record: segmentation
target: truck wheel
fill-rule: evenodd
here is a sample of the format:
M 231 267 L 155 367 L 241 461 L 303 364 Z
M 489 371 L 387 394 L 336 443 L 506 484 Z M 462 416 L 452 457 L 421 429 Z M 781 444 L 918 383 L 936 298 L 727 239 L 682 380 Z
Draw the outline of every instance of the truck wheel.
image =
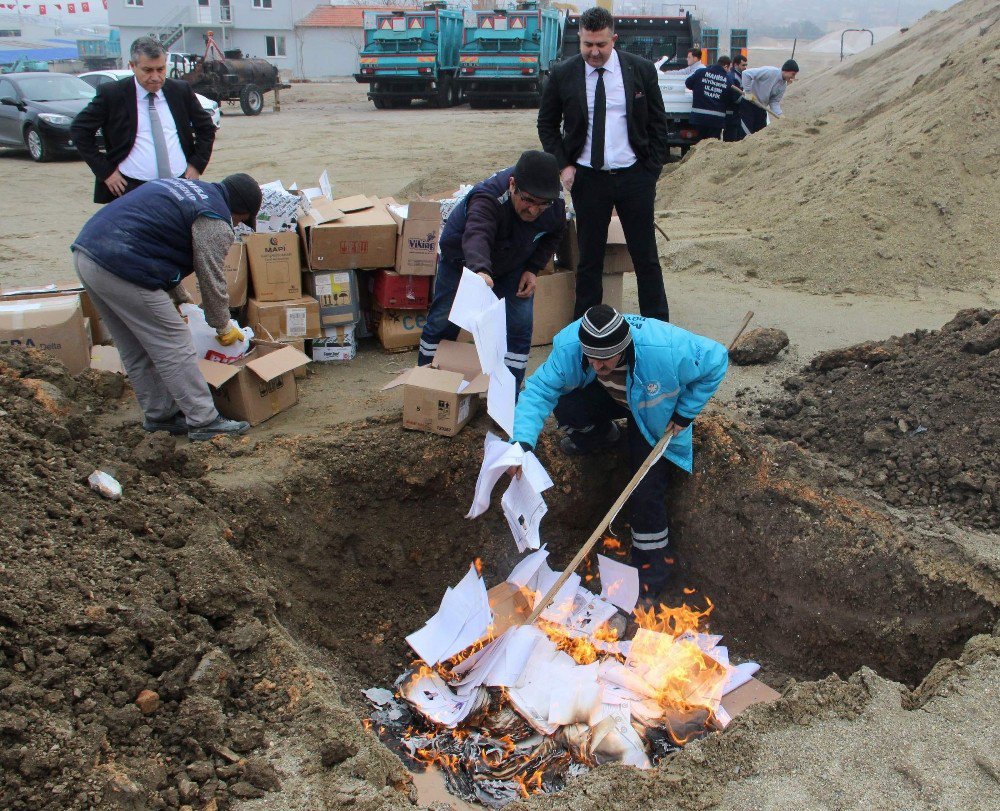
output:
M 25 143 L 30 155 L 35 162 L 49 162 L 52 158 L 52 150 L 35 127 L 29 126 L 25 131 Z
M 485 109 L 489 106 L 488 102 L 484 99 L 480 98 L 471 98 L 469 101 L 470 109 Z
M 440 108 L 445 108 L 453 105 L 452 96 L 452 89 L 453 83 L 450 78 L 445 78 L 440 81 L 438 86 L 437 95 L 433 101 L 433 106 Z
M 389 106 L 386 99 L 380 96 L 377 96 L 372 99 L 372 101 L 376 109 L 385 109 Z
M 452 81 L 449 97 L 449 106 L 456 106 L 462 103 L 462 94 L 461 89 L 457 82 Z
M 248 84 L 240 91 L 240 103 L 243 113 L 248 116 L 255 116 L 260 114 L 263 108 L 263 93 L 256 85 Z

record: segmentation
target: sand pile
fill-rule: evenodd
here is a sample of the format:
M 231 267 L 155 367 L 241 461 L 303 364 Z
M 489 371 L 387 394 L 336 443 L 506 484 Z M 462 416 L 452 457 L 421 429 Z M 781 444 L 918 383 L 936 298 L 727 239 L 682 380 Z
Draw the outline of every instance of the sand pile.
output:
M 1000 397 L 1000 311 L 963 311 L 937 332 L 918 331 L 882 342 L 873 342 L 820 354 L 804 372 L 784 382 L 790 397 L 762 409 L 763 428 L 780 437 L 827 454 L 894 505 L 924 507 L 968 525 L 996 530 L 1000 525 L 1000 421 L 995 412 Z
M 706 143 L 697 147 L 682 164 L 667 168 L 659 184 L 658 209 L 676 209 L 688 200 L 727 205 L 725 216 L 736 226 L 730 239 L 668 242 L 666 268 L 697 268 L 803 286 L 817 292 L 850 291 L 908 295 L 925 286 L 1000 294 L 1000 276 L 995 259 L 1000 251 L 1000 142 L 997 136 L 1000 112 L 1000 6 L 990 0 L 966 0 L 945 12 L 927 16 L 906 33 L 894 36 L 835 68 L 815 76 L 804 76 L 788 90 L 784 102 L 785 117 L 740 144 Z M 670 217 L 662 222 L 670 233 Z

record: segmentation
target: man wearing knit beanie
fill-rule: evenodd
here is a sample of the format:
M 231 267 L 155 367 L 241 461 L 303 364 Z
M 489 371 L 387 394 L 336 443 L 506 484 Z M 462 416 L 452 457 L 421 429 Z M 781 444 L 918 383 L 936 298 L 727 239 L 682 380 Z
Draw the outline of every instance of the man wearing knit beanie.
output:
M 789 59 L 780 68 L 768 66 L 744 70 L 741 77 L 744 97 L 740 102 L 739 109 L 741 138 L 767 127 L 768 112 L 778 118 L 784 114 L 780 105 L 787 87 L 795 81 L 799 72 L 799 67 L 795 60 Z
M 566 433 L 559 446 L 567 455 L 582 455 L 607 450 L 619 444 L 620 432 L 615 420 L 626 419 L 626 448 L 633 474 L 667 431 L 674 435 L 662 458 L 653 466 L 628 500 L 632 542 L 631 563 L 638 568 L 644 596 L 652 601 L 667 583 L 675 555 L 669 548 L 669 521 L 666 491 L 672 465 L 690 473 L 692 466 L 691 424 L 725 377 L 729 354 L 721 344 L 659 320 L 621 314 L 604 304 L 588 308 L 583 317 L 563 329 L 554 339 L 552 353 L 527 381 L 516 407 L 512 441 L 533 449 L 546 418 L 552 413 Z

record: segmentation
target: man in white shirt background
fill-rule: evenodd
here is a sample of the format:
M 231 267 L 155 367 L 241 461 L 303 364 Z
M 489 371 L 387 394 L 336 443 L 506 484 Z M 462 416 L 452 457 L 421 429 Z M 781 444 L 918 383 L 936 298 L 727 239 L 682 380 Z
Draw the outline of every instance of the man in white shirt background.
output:
M 540 103 L 537 126 L 542 147 L 557 158 L 564 188 L 571 194 L 576 214 L 580 258 L 577 274 L 575 317 L 603 301 L 602 277 L 608 230 L 613 208 L 618 213 L 636 273 L 640 313 L 645 317 L 670 320 L 654 229 L 654 204 L 657 181 L 668 154 L 666 114 L 653 62 L 615 48 L 614 19 L 605 8 L 590 8 L 580 16 L 580 53 L 553 66 Z
M 166 78 L 167 55 L 161 43 L 152 37 L 141 37 L 132 43 L 129 65 L 134 76 L 101 85 L 92 101 L 75 119 L 72 128 L 72 138 L 96 177 L 94 202 L 105 203 L 151 180 L 170 177 L 199 179 L 210 159 L 216 131 L 209 114 L 203 109 L 188 82 Z M 104 152 L 98 148 L 97 131 L 103 132 Z

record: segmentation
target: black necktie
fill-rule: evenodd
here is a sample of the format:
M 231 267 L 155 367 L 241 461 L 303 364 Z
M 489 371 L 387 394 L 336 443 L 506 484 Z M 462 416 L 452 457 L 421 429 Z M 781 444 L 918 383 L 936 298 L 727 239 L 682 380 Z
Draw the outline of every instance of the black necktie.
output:
M 591 165 L 594 170 L 603 168 L 605 161 L 605 134 L 606 112 L 606 96 L 603 76 L 606 68 L 596 68 L 598 76 L 595 90 L 592 135 Z

